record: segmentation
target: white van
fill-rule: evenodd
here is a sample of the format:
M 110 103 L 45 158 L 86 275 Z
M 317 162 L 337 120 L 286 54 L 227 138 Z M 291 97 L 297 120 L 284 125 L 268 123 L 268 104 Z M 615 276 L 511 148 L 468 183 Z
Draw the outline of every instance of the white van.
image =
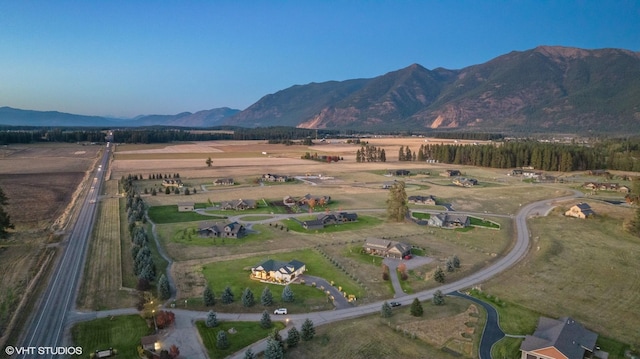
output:
M 279 315 L 286 315 L 287 313 L 287 308 L 279 308 L 275 310 L 274 309 L 274 314 Z

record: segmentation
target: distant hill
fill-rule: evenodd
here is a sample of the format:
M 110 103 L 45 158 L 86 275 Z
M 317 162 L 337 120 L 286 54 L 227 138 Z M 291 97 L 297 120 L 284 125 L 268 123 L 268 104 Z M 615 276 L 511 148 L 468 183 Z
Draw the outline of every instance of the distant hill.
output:
M 515 51 L 484 63 L 459 70 L 436 69 L 429 70 L 417 64 L 375 78 L 298 85 L 266 96 L 245 110 L 227 119 L 225 123 L 248 127 L 284 125 L 306 128 L 405 130 L 417 131 L 430 129 L 467 131 L 522 132 L 624 133 L 640 131 L 640 53 L 616 49 L 587 50 L 553 46 L 542 46 L 528 51 Z
M 195 113 L 186 112 L 175 115 L 151 115 L 139 116 L 133 119 L 119 119 L 96 116 L 88 116 L 78 115 L 53 111 L 42 111 L 24 110 L 7 107 L 0 107 L 0 125 L 22 126 L 65 127 L 125 127 L 152 126 L 156 125 L 165 126 L 196 127 L 212 127 L 220 125 L 226 118 L 239 112 L 240 111 L 228 108 L 221 108 L 199 111 Z

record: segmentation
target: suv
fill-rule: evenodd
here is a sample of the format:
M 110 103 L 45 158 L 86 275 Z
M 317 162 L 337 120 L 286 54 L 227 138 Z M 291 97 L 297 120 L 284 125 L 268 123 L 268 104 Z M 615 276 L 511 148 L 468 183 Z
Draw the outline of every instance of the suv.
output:
M 279 315 L 286 315 L 287 313 L 287 309 L 285 308 L 279 308 L 275 310 L 274 309 L 274 314 Z

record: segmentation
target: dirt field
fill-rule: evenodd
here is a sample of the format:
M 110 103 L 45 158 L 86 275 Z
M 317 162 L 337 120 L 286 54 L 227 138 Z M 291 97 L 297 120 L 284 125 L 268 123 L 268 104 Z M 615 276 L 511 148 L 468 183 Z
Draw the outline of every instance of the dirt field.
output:
M 64 232 L 53 233 L 63 228 L 69 211 L 69 206 L 76 193 L 78 185 L 84 177 L 87 170 L 92 166 L 101 147 L 97 146 L 85 146 L 73 144 L 36 144 L 32 145 L 14 145 L 0 147 L 0 184 L 9 200 L 9 204 L 5 207 L 16 227 L 15 233 L 7 240 L 0 242 L 0 261 L 11 271 L 4 270 L 0 276 L 0 315 L 0 337 L 4 335 L 6 327 L 23 297 L 27 286 L 34 277 L 45 259 L 51 254 L 51 250 L 45 250 L 45 245 L 61 237 Z

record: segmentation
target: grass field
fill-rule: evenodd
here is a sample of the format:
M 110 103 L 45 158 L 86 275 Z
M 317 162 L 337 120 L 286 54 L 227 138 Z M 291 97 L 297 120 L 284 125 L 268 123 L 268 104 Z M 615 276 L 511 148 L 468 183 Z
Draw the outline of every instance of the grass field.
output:
M 151 334 L 153 330 L 141 316 L 137 315 L 131 315 L 127 316 L 107 317 L 85 322 L 79 323 L 74 326 L 71 331 L 74 344 L 83 348 L 83 355 L 87 356 L 97 350 L 103 350 L 111 348 L 117 351 L 119 357 L 128 358 L 136 358 L 138 356 L 136 347 L 140 345 L 140 339 L 144 336 Z
M 440 359 L 473 358 L 478 348 L 473 344 L 478 342 L 485 316 L 483 312 L 470 315 L 464 313 L 470 309 L 471 302 L 461 299 L 447 297 L 445 305 L 435 306 L 428 302 L 423 302 L 424 315 L 420 317 L 412 317 L 409 313 L 409 306 L 394 308 L 392 318 L 382 318 L 377 314 L 357 319 L 334 323 L 317 327 L 314 339 L 308 342 L 301 342 L 297 347 L 287 351 L 287 357 L 304 359 L 329 358 L 436 358 Z
M 214 291 L 215 295 L 219 299 L 225 287 L 230 286 L 235 296 L 236 303 L 230 305 L 216 304 L 216 310 L 223 311 L 242 311 L 260 312 L 264 309 L 259 305 L 248 309 L 242 307 L 240 297 L 243 290 L 248 287 L 253 291 L 255 296 L 258 300 L 265 286 L 269 287 L 274 296 L 274 307 L 285 305 L 281 301 L 281 294 L 284 287 L 280 285 L 262 283 L 249 278 L 250 273 L 249 269 L 267 259 L 273 259 L 281 261 L 288 261 L 295 259 L 305 263 L 307 270 L 306 274 L 324 278 L 328 281 L 334 281 L 336 287 L 341 286 L 343 290 L 358 297 L 362 296 L 362 289 L 343 272 L 315 251 L 311 250 L 298 251 L 269 256 L 258 256 L 230 261 L 209 263 L 203 267 L 203 273 L 210 288 Z M 307 285 L 291 284 L 292 288 L 296 297 L 295 303 L 285 303 L 290 312 L 296 313 L 316 310 L 334 308 L 328 302 L 325 294 L 319 289 Z
M 122 284 L 122 255 L 120 237 L 120 215 L 118 198 L 103 198 L 99 203 L 99 209 L 85 266 L 83 278 L 78 296 L 77 304 L 79 308 L 91 310 L 100 310 L 124 307 L 132 307 L 135 303 L 135 298 L 127 291 L 121 290 Z M 105 193 L 115 193 L 117 189 L 117 181 L 106 181 L 105 188 Z M 125 260 L 131 260 L 129 255 Z
M 640 289 L 640 267 L 634 264 L 640 256 L 640 239 L 622 231 L 622 220 L 632 215 L 632 210 L 596 202 L 590 202 L 593 209 L 600 214 L 595 219 L 585 220 L 566 218 L 560 214 L 574 202 L 561 206 L 547 217 L 534 218 L 530 222 L 533 241 L 533 247 L 527 258 L 513 269 L 500 275 L 482 286 L 485 292 L 551 317 L 571 316 L 602 336 L 614 338 L 624 342 L 637 345 L 640 337 L 640 310 L 640 298 L 637 294 Z
M 356 231 L 364 228 L 368 228 L 379 225 L 383 223 L 381 219 L 374 217 L 361 215 L 356 222 L 352 222 L 330 225 L 325 226 L 323 229 L 312 230 L 308 230 L 303 227 L 301 223 L 293 220 L 288 220 L 283 223 L 290 231 L 305 233 L 333 233 L 347 231 Z M 309 218 L 301 218 L 298 220 L 302 221 L 310 219 L 316 219 L 316 215 Z
M 210 216 L 204 215 L 194 212 L 179 212 L 176 205 L 166 205 L 164 206 L 153 206 L 148 209 L 148 213 L 150 218 L 154 223 L 159 224 L 173 223 L 197 221 L 203 221 L 226 218 L 223 216 Z
M 281 330 L 286 326 L 281 322 L 272 321 L 272 328 L 265 329 L 261 327 L 259 322 L 228 322 L 220 321 L 218 327 L 208 328 L 202 320 L 195 323 L 203 343 L 211 359 L 224 358 L 249 345 L 255 342 L 265 338 L 270 334 L 272 330 Z M 217 339 L 217 333 L 220 331 L 226 331 L 228 340 L 230 345 L 228 349 L 219 349 L 216 347 Z M 228 331 L 232 328 L 236 331 L 233 335 Z

